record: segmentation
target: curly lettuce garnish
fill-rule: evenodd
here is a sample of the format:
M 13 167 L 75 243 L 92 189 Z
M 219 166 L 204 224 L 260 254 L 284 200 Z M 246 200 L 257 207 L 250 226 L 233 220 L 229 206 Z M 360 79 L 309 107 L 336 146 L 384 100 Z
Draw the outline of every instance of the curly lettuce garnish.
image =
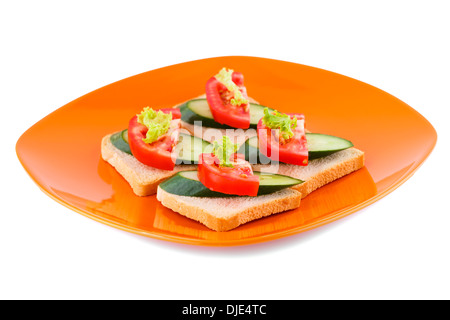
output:
M 268 108 L 264 108 L 264 116 L 262 119 L 263 124 L 267 127 L 273 129 L 279 129 L 281 135 L 284 140 L 288 140 L 294 136 L 293 130 L 297 127 L 297 117 L 291 118 L 288 114 L 283 114 L 277 111 L 270 112 Z
M 232 80 L 232 75 L 234 71 L 235 70 L 224 68 L 222 68 L 219 73 L 215 76 L 216 79 L 224 85 L 233 94 L 233 98 L 229 101 L 232 105 L 237 106 L 248 104 L 249 101 L 246 99 L 242 93 L 239 88 Z
M 219 164 L 220 166 L 231 167 L 235 167 L 230 159 L 230 158 L 232 154 L 236 153 L 237 149 L 238 149 L 238 145 L 233 143 L 232 142 L 229 137 L 224 135 L 222 138 L 222 142 L 220 143 L 216 140 L 213 144 L 213 153 L 219 160 Z
M 143 141 L 149 144 L 155 142 L 160 137 L 168 132 L 172 118 L 172 113 L 164 113 L 161 111 L 156 111 L 149 107 L 145 107 L 141 113 L 137 115 L 137 119 L 138 123 L 142 124 L 148 128 L 146 136 Z

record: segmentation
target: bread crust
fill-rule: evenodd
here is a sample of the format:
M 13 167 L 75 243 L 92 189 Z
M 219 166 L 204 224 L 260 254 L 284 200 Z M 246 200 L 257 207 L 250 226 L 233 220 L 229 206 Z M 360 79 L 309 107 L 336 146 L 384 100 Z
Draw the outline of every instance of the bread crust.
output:
M 297 208 L 300 206 L 301 198 L 301 193 L 292 189 L 285 189 L 272 194 L 255 197 L 223 198 L 200 198 L 188 197 L 170 194 L 158 186 L 157 193 L 157 199 L 166 207 L 180 214 L 203 224 L 213 230 L 222 232 L 231 230 L 245 223 L 265 217 L 274 214 Z M 225 208 L 227 203 L 232 201 L 235 202 L 237 209 L 233 209 Z

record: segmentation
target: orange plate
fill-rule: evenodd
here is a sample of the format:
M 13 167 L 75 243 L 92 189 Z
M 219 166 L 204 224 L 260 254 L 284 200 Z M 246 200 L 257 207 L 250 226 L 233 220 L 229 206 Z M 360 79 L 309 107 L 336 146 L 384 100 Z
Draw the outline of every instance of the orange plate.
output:
M 21 136 L 16 147 L 18 156 L 26 171 L 45 193 L 65 206 L 102 223 L 127 231 L 154 238 L 188 244 L 221 246 L 251 244 L 279 238 L 312 229 L 353 213 L 388 194 L 410 177 L 432 151 L 437 139 L 436 132 L 429 122 L 413 109 L 390 94 L 362 82 L 331 72 L 299 64 L 262 58 L 232 56 L 193 61 L 162 68 L 137 75 L 111 84 L 79 98 L 62 107 L 35 124 Z M 202 94 L 207 79 L 225 66 L 244 73 L 248 93 L 262 104 L 287 112 L 300 112 L 306 115 L 308 129 L 313 132 L 325 133 L 347 138 L 366 154 L 366 167 L 315 191 L 303 200 L 300 208 L 251 222 L 228 232 L 215 232 L 162 206 L 154 196 L 136 197 L 127 183 L 100 155 L 100 140 L 107 134 L 126 128 L 131 117 L 146 106 L 169 107 Z

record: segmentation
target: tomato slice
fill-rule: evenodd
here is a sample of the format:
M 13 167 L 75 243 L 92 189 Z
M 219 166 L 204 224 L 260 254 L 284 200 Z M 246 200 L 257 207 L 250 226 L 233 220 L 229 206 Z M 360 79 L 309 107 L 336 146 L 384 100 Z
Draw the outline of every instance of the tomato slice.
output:
M 275 161 L 279 161 L 285 163 L 306 166 L 308 163 L 308 156 L 307 141 L 305 131 L 305 118 L 303 114 L 288 114 L 292 119 L 295 115 L 297 118 L 297 125 L 294 131 L 294 136 L 286 142 L 280 142 L 277 136 L 277 131 L 269 128 L 265 126 L 261 119 L 258 123 L 257 130 L 260 152 Z
M 257 196 L 259 185 L 259 177 L 254 175 L 250 164 L 242 158 L 243 155 L 234 154 L 234 167 L 224 167 L 219 165 L 219 160 L 213 153 L 205 153 L 200 155 L 198 167 L 198 175 L 200 182 L 208 188 L 213 191 L 234 195 L 249 196 Z
M 175 148 L 174 148 L 178 142 L 181 123 L 179 119 L 172 120 L 170 128 L 168 132 L 156 141 L 150 144 L 144 142 L 143 140 L 147 134 L 148 128 L 137 121 L 137 116 L 135 116 L 129 121 L 128 134 L 128 140 L 132 154 L 137 160 L 146 165 L 156 168 L 166 170 L 173 170 L 176 162 L 176 154 L 173 152 Z M 167 109 L 159 109 L 166 113 L 172 112 L 172 116 L 174 119 L 176 115 L 170 107 L 169 109 L 171 110 L 163 111 Z
M 225 124 L 235 128 L 247 129 L 250 125 L 250 115 L 248 103 L 239 105 L 232 105 L 231 100 L 233 97 L 233 93 L 228 90 L 225 85 L 218 81 L 215 77 L 211 77 L 206 84 L 206 97 L 212 114 L 215 121 L 221 124 Z M 232 80 L 239 88 L 245 98 L 248 99 L 247 92 L 244 83 L 244 78 L 241 72 L 232 72 Z

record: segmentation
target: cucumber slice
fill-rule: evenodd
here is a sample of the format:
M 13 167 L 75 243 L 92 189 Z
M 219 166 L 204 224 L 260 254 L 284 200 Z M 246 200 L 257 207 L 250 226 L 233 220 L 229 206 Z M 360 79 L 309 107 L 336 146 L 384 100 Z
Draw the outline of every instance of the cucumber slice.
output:
M 235 197 L 238 195 L 231 195 L 212 191 L 204 186 L 199 180 L 197 175 L 197 171 L 183 171 L 177 173 L 169 179 L 163 182 L 159 185 L 162 189 L 169 193 L 182 196 L 199 197 Z M 304 182 L 301 180 L 282 175 L 258 172 L 254 172 L 255 175 L 259 175 L 260 179 L 260 183 L 258 195 L 262 195 L 272 193 L 282 189 L 294 186 Z
M 128 129 L 121 131 L 114 134 L 110 137 L 110 140 L 113 145 L 118 149 L 122 151 L 131 155 L 132 155 L 130 147 L 128 143 Z
M 197 164 L 200 154 L 203 153 L 212 152 L 212 144 L 200 138 L 189 135 L 182 133 L 180 133 L 179 141 L 176 147 L 177 157 L 176 164 Z M 128 130 L 126 129 L 112 135 L 110 139 L 112 144 L 117 148 L 122 151 L 131 155 L 132 155 L 128 141 Z
M 336 152 L 344 150 L 353 147 L 353 143 L 350 141 L 345 139 L 330 135 L 315 133 L 306 133 L 307 142 L 308 148 L 308 156 L 310 160 L 311 160 L 327 156 Z
M 197 164 L 201 153 L 211 153 L 213 145 L 207 141 L 197 137 L 186 134 L 180 133 L 179 139 L 175 152 L 177 153 L 177 157 L 176 164 Z
M 195 99 L 191 100 L 180 106 L 180 110 L 182 115 L 181 119 L 186 122 L 194 125 L 196 121 L 202 121 L 202 126 L 206 127 L 224 129 L 233 129 L 232 127 L 218 123 L 214 119 L 209 106 L 206 99 Z M 250 103 L 249 107 L 250 109 L 250 128 L 257 128 L 257 124 L 264 114 L 262 110 L 266 107 L 258 104 Z M 270 112 L 274 109 L 269 108 Z
M 128 129 L 124 130 L 122 132 L 122 137 L 124 141 L 128 144 L 129 144 L 128 135 Z
M 250 109 L 250 127 L 256 129 L 257 127 L 257 125 L 260 119 L 264 117 L 264 109 L 266 108 L 265 106 L 253 103 L 250 103 L 249 107 Z M 274 110 L 275 109 L 269 108 L 268 107 L 269 112 L 273 112 Z
M 334 136 L 316 133 L 306 133 L 308 149 L 308 158 L 311 160 L 327 156 L 336 152 L 344 150 L 353 147 L 353 143 L 348 140 Z M 258 139 L 256 136 L 246 140 L 246 142 L 240 146 L 238 153 L 244 154 L 246 160 L 253 164 L 267 164 L 272 161 L 266 156 L 259 152 Z
M 268 164 L 272 162 L 272 160 L 263 154 L 259 151 L 258 139 L 256 136 L 248 139 L 242 144 L 238 150 L 238 153 L 244 154 L 245 158 L 249 163 L 254 164 Z

